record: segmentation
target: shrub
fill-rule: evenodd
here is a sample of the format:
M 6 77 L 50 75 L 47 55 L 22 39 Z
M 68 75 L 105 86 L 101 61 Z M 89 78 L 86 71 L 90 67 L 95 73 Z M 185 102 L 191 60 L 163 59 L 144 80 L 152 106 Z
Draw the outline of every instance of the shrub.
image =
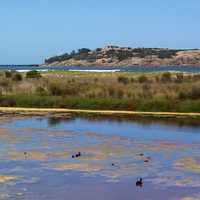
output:
M 80 88 L 78 86 L 77 88 L 75 84 L 67 84 L 63 86 L 62 91 L 63 95 L 78 95 L 79 93 Z
M 162 82 L 170 82 L 171 80 L 171 73 L 170 72 L 166 72 L 162 74 L 161 79 Z
M 140 76 L 138 79 L 139 83 L 143 83 L 148 82 L 148 78 L 144 75 Z
M 185 99 L 187 96 L 185 92 L 181 91 L 180 93 L 179 91 L 178 98 L 181 99 Z
M 97 83 L 98 82 L 98 78 L 94 78 L 94 82 Z
M 40 86 L 36 88 L 36 93 L 40 95 L 46 95 L 46 90 L 42 87 Z
M 108 92 L 109 96 L 113 97 L 115 93 L 115 92 L 114 88 L 110 87 L 109 89 L 108 87 Z
M 132 78 L 130 79 L 131 83 L 132 83 L 136 82 L 135 78 Z
M 9 81 L 5 79 L 1 79 L 0 82 L 0 86 L 2 87 L 6 87 L 10 86 L 10 81 Z
M 191 90 L 185 92 L 181 91 L 179 94 L 179 99 L 192 99 L 197 100 L 195 99 L 200 99 L 200 88 L 196 87 L 192 87 Z
M 55 84 L 51 83 L 53 84 L 50 84 L 48 90 L 49 88 L 49 91 L 50 95 L 57 96 L 61 96 L 63 93 L 63 91 L 59 85 Z
M 26 73 L 26 78 L 40 78 L 41 76 L 41 75 L 37 70 L 33 70 Z
M 15 81 L 22 81 L 23 78 L 21 74 L 19 73 L 14 73 L 12 77 L 12 80 Z
M 183 82 L 184 78 L 183 73 L 180 73 L 176 74 L 176 79 L 177 77 L 176 82 L 179 83 Z
M 193 80 L 197 81 L 200 80 L 200 74 L 198 73 L 193 75 Z
M 192 99 L 199 99 L 200 97 L 200 88 L 196 87 L 193 87 L 191 91 L 189 93 L 189 97 Z
M 12 72 L 10 71 L 5 71 L 4 73 L 6 78 L 11 78 L 12 76 Z
M 121 83 L 123 83 L 125 85 L 129 83 L 129 79 L 128 78 L 123 76 L 119 76 L 118 78 L 118 82 Z
M 7 97 L 1 97 L 0 100 L 0 106 L 5 107 L 12 107 L 16 106 L 16 102 L 15 99 Z
M 117 92 L 117 96 L 118 98 L 122 98 L 124 95 L 124 91 L 122 90 L 118 90 Z

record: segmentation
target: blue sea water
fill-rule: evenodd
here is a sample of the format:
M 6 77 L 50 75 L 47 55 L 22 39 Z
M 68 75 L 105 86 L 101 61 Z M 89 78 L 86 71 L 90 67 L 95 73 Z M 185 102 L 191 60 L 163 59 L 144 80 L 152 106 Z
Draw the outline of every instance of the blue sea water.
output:
M 80 67 L 74 66 L 54 66 L 48 67 L 42 66 L 38 66 L 18 65 L 7 65 L 2 66 L 4 65 L 0 66 L 0 70 L 13 70 L 22 71 L 39 70 L 43 71 L 56 70 L 60 70 L 69 71 L 73 70 L 82 71 L 100 71 L 104 72 L 105 71 L 116 72 L 120 71 L 121 72 L 151 72 L 170 71 L 184 72 L 199 73 L 200 71 L 200 66 L 136 66 L 122 67 L 98 66 L 92 66 L 94 67 L 86 66 L 78 66 Z

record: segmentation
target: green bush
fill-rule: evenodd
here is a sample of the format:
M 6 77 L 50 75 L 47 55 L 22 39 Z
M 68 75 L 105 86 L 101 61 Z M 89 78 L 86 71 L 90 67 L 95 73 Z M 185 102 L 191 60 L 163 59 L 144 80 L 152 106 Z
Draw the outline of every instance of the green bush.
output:
M 37 70 L 33 70 L 26 73 L 26 78 L 40 78 L 41 76 L 41 75 Z

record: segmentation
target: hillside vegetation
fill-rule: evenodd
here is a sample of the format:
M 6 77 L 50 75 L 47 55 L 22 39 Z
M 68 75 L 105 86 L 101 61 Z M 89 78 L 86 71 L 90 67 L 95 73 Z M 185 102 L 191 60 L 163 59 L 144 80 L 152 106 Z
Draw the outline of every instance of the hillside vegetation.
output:
M 77 51 L 73 51 L 70 53 L 66 53 L 62 55 L 58 56 L 51 57 L 45 60 L 45 65 L 56 66 L 115 66 L 122 66 L 145 65 L 149 66 L 156 65 L 154 66 L 172 65 L 200 65 L 200 50 L 183 50 L 173 49 L 151 48 L 123 48 L 115 46 L 109 46 L 105 48 L 99 48 L 92 50 L 85 48 L 80 49 Z

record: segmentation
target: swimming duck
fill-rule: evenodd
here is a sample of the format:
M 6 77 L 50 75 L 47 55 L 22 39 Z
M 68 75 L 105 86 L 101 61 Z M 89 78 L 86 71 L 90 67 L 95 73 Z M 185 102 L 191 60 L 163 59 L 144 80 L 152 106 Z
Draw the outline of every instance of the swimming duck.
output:
M 81 156 L 81 152 L 78 152 L 78 156 L 80 157 Z
M 147 158 L 143 161 L 146 163 L 149 163 L 147 162 L 151 161 L 151 157 L 150 156 L 146 157 Z
M 26 152 L 24 152 L 24 158 L 27 159 L 27 157 L 28 153 Z
M 78 152 L 78 154 L 76 154 L 76 157 L 80 157 L 81 156 L 81 152 Z
M 138 179 L 136 182 L 136 186 L 139 187 L 143 187 L 143 182 L 142 178 Z
M 72 158 L 76 158 L 81 157 L 81 152 L 76 153 L 78 154 L 72 155 Z

